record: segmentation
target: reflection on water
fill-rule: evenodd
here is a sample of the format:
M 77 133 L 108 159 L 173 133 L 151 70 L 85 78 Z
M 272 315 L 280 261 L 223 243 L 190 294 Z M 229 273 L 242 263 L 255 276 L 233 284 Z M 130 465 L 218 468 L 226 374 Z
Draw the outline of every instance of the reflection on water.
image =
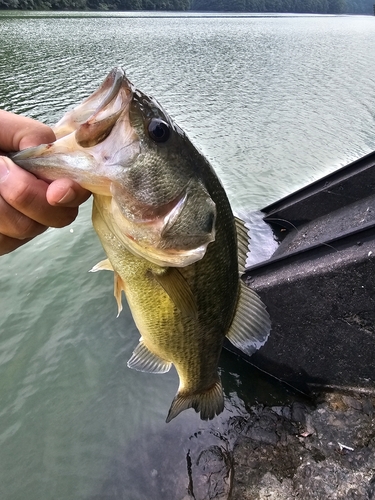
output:
M 235 209 L 253 211 L 375 148 L 374 121 L 375 35 L 372 17 L 256 16 L 155 16 L 139 14 L 65 14 L 0 12 L 0 107 L 29 115 L 49 123 L 55 123 L 65 110 L 93 92 L 113 65 L 122 64 L 138 88 L 155 95 L 212 162 L 226 188 Z M 192 410 L 185 412 L 167 426 L 164 421 L 178 384 L 175 371 L 159 376 L 131 371 L 125 365 L 139 337 L 127 307 L 116 320 L 116 304 L 112 295 L 113 281 L 109 273 L 88 274 L 88 270 L 104 256 L 91 226 L 89 201 L 72 227 L 49 231 L 15 253 L 1 258 L 0 373 L 0 498 L 37 500 L 50 499 L 183 499 L 192 487 L 200 499 L 211 484 L 201 483 L 202 469 L 211 467 L 212 488 L 225 490 L 231 468 L 227 458 L 236 426 L 246 417 L 246 408 L 257 402 L 268 404 L 290 398 L 285 388 L 275 385 L 230 354 L 223 354 L 221 368 L 226 397 L 226 412 L 212 422 L 202 423 Z M 253 241 L 261 253 L 260 233 L 254 232 Z
M 151 432 L 146 429 L 143 438 L 130 439 L 124 448 L 119 450 L 110 463 L 101 489 L 91 496 L 89 500 L 99 500 L 105 498 L 116 500 L 126 498 L 147 500 L 151 498 L 167 500 L 172 500 L 228 498 L 234 474 L 233 447 L 236 441 L 246 427 L 250 408 L 258 403 L 275 406 L 300 399 L 299 395 L 257 371 L 244 361 L 225 351 L 222 357 L 221 372 L 225 396 L 226 408 L 223 414 L 211 422 L 202 422 L 194 413 L 184 412 L 168 426 L 161 427 L 158 432 Z
M 0 18 L 2 47 L 0 93 L 0 106 L 40 118 L 51 123 L 56 121 L 67 107 L 79 102 L 96 88 L 113 65 L 122 64 L 138 87 L 155 95 L 210 159 L 218 170 L 235 206 L 259 208 L 373 149 L 374 77 L 372 51 L 374 39 L 371 17 L 280 17 L 232 18 L 172 17 L 143 18 L 138 15 L 116 18 Z

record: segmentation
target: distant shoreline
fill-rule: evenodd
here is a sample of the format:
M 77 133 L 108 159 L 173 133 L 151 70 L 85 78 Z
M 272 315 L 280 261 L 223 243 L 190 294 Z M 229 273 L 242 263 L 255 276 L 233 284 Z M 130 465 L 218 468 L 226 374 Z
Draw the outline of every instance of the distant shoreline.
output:
M 245 15 L 258 14 L 321 14 L 374 15 L 374 0 L 0 0 L 0 11 L 14 10 L 21 11 L 41 11 L 39 10 L 62 12 L 66 11 L 109 12 L 182 12 L 198 14 L 241 14 Z

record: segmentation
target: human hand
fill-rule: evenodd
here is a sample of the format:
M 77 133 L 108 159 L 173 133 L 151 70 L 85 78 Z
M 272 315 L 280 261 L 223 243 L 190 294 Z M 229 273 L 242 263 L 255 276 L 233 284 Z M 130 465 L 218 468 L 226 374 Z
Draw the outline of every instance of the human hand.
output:
M 91 194 L 74 181 L 67 179 L 60 179 L 49 183 L 20 168 L 5 156 L 0 156 L 0 256 L 9 253 L 43 232 L 49 227 L 63 227 L 74 221 L 78 213 L 78 208 L 80 204 L 87 200 Z M 53 142 L 55 138 L 53 131 L 47 126 L 35 120 L 0 110 L 0 155 L 12 151 L 16 151 L 41 144 Z

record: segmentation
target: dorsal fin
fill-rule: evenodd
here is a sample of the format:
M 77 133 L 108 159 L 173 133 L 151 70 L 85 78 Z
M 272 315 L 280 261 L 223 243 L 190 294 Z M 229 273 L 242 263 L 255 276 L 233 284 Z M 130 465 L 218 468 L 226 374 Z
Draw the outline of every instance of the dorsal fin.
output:
M 142 338 L 139 343 L 135 349 L 132 355 L 127 364 L 128 367 L 136 370 L 144 372 L 157 373 L 165 373 L 169 371 L 171 367 L 172 363 L 164 360 L 155 354 L 150 351 L 145 345 Z
M 246 266 L 247 254 L 249 251 L 249 241 L 250 239 L 249 234 L 249 230 L 245 226 L 245 222 L 241 219 L 235 216 L 235 223 L 237 234 L 238 259 L 239 271 L 240 275 L 244 273 Z
M 246 354 L 250 356 L 264 344 L 268 338 L 271 328 L 271 323 L 269 315 L 264 304 L 256 293 L 245 285 L 241 280 L 240 283 L 240 292 L 235 315 L 229 330 L 227 337 L 232 344 Z

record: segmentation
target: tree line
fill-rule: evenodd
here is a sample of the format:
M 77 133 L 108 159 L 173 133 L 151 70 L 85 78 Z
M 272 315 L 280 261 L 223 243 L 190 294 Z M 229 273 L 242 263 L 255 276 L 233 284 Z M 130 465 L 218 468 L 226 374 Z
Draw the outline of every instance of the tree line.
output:
M 0 0 L 0 9 L 33 10 L 94 10 L 98 11 L 110 10 L 121 11 L 146 10 L 183 11 L 190 10 L 191 5 L 189 0 Z
M 375 0 L 192 0 L 192 10 L 199 11 L 265 12 L 298 13 L 343 14 L 343 13 L 354 14 L 372 14 Z
M 372 14 L 375 0 L 0 0 L 0 9 L 37 10 L 115 10 L 119 11 L 138 10 L 184 11 L 227 12 L 274 12 L 287 13 L 354 14 Z

